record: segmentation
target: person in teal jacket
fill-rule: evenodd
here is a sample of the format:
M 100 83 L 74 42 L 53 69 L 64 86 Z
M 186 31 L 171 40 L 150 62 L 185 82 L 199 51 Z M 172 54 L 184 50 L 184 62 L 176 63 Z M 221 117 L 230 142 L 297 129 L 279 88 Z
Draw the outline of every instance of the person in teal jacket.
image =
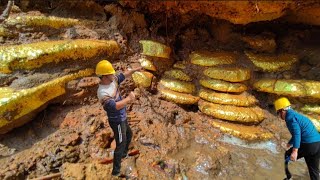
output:
M 304 157 L 305 161 L 307 165 L 310 177 L 311 180 L 319 180 L 319 170 L 320 148 L 320 135 L 316 128 L 310 120 L 306 117 L 293 110 L 289 101 L 287 98 L 282 97 L 276 100 L 274 104 L 278 115 L 281 119 L 285 120 L 287 127 L 290 132 L 292 136 L 287 145 L 287 150 L 285 154 L 285 159 L 290 159 L 291 161 L 295 161 L 300 158 Z M 288 178 L 288 173 L 287 172 L 287 179 L 291 179 L 291 174 Z

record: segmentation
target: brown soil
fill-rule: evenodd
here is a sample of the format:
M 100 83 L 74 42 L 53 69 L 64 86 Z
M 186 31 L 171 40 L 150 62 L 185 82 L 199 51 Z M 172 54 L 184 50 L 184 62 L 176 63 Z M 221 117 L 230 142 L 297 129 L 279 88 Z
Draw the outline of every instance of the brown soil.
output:
M 87 39 L 114 39 L 121 45 L 122 53 L 117 57 L 109 57 L 118 71 L 123 71 L 138 62 L 141 50 L 138 41 L 142 39 L 153 39 L 168 45 L 174 49 L 173 60 L 187 60 L 189 53 L 194 50 L 212 50 L 219 49 L 233 51 L 240 54 L 239 65 L 253 68 L 252 64 L 240 53 L 249 48 L 241 39 L 242 35 L 260 35 L 266 31 L 274 35 L 278 43 L 276 52 L 296 52 L 303 59 L 292 71 L 281 73 L 267 73 L 255 72 L 252 78 L 265 77 L 285 77 L 289 74 L 296 78 L 318 80 L 319 74 L 310 72 L 319 72 L 319 64 L 315 54 L 310 55 L 309 51 L 316 49 L 319 53 L 318 40 L 319 28 L 300 25 L 290 25 L 274 21 L 238 26 L 225 21 L 214 19 L 198 12 L 193 12 L 169 18 L 164 14 L 148 14 L 114 4 L 104 6 L 94 3 L 63 3 L 47 5 L 31 4 L 21 8 L 26 14 L 42 14 L 78 18 L 86 21 L 85 25 L 59 29 L 23 27 L 10 27 L 19 35 L 13 38 L 4 38 L 0 41 L 4 45 L 28 43 L 47 40 L 89 38 Z M 131 79 L 125 81 L 120 92 L 125 96 L 132 90 L 139 94 L 137 100 L 127 107 L 128 119 L 134 134 L 131 149 L 138 149 L 141 154 L 124 159 L 122 172 L 130 179 L 209 179 L 228 179 L 238 177 L 238 179 L 260 179 L 275 173 L 277 178 L 282 178 L 282 167 L 278 165 L 283 152 L 275 154 L 265 150 L 254 150 L 231 145 L 219 140 L 223 135 L 209 124 L 212 119 L 200 113 L 197 106 L 180 106 L 160 98 L 155 88 L 146 90 L 135 88 Z M 68 94 L 56 99 L 31 122 L 0 137 L 0 179 L 22 179 L 38 177 L 61 171 L 63 179 L 110 179 L 111 164 L 98 164 L 102 159 L 111 158 L 114 147 L 112 132 L 108 124 L 105 113 L 95 96 L 97 79 L 93 77 L 68 82 Z M 0 75 L 1 86 L 8 86 L 19 89 L 32 87 L 83 67 L 93 67 L 102 57 L 97 57 L 87 62 L 73 62 L 47 65 L 40 69 L 29 71 L 18 71 L 11 75 Z M 272 115 L 272 104 L 274 96 L 251 91 L 260 101 L 260 105 L 269 116 L 260 126 L 275 134 L 273 141 L 277 146 L 281 140 L 289 137 L 284 124 Z M 201 69 L 189 66 L 190 75 L 197 78 Z M 298 171 L 299 177 L 307 177 L 304 171 Z M 300 163 L 296 167 L 305 167 Z M 260 164 L 269 164 L 266 168 Z

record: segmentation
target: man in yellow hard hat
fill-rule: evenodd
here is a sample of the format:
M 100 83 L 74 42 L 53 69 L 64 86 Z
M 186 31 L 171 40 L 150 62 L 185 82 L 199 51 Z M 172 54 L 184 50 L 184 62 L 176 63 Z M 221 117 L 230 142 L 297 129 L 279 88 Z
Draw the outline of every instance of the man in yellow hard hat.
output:
M 303 156 L 306 162 L 311 180 L 319 180 L 319 170 L 320 148 L 320 135 L 316 128 L 310 120 L 306 117 L 298 113 L 291 108 L 291 104 L 287 98 L 282 97 L 273 102 L 278 115 L 281 119 L 285 120 L 287 127 L 293 137 L 290 140 L 287 144 L 287 150 L 285 154 L 285 159 L 290 159 L 291 161 L 295 161 Z M 291 178 L 291 174 L 286 167 L 287 180 Z M 288 161 L 286 161 L 286 166 L 287 166 Z
M 127 156 L 129 145 L 131 141 L 132 137 L 132 132 L 129 126 L 127 121 L 126 110 L 126 105 L 131 102 L 135 100 L 135 96 L 134 92 L 130 92 L 128 96 L 124 98 L 120 95 L 119 86 L 125 79 L 130 76 L 136 71 L 141 70 L 141 67 L 129 70 L 123 73 L 116 74 L 115 70 L 110 62 L 106 60 L 102 60 L 97 64 L 95 73 L 101 80 L 97 91 L 97 95 L 99 100 L 103 106 L 104 110 L 107 112 L 108 120 L 109 124 L 113 131 L 116 142 L 116 148 L 114 153 L 112 176 L 119 176 L 121 167 L 121 159 Z

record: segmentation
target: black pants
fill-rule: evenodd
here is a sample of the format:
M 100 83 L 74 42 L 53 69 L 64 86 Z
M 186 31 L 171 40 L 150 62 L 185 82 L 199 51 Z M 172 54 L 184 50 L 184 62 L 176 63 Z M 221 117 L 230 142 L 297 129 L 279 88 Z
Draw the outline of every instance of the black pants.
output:
M 317 142 L 313 143 L 303 143 L 301 144 L 299 149 L 298 150 L 298 155 L 297 159 L 304 157 L 305 160 L 307 165 L 310 177 L 311 180 L 319 180 L 319 168 L 320 150 L 320 142 Z M 292 148 L 290 148 L 285 154 L 285 158 L 291 155 L 292 151 Z
M 116 142 L 116 148 L 114 152 L 113 166 L 112 175 L 116 175 L 120 173 L 121 165 L 121 159 L 127 155 L 130 142 L 131 142 L 132 136 L 132 132 L 127 121 L 122 121 L 124 122 L 109 122 L 109 124 L 113 131 Z

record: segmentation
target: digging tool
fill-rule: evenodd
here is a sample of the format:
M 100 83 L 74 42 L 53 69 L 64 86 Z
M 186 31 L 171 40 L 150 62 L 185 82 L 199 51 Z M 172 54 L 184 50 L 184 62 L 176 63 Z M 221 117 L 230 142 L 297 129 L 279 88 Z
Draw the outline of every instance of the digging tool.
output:
M 288 168 L 288 165 L 290 161 L 290 155 L 286 155 L 288 156 L 285 155 L 285 169 L 286 178 L 283 180 L 290 180 L 292 176 Z

